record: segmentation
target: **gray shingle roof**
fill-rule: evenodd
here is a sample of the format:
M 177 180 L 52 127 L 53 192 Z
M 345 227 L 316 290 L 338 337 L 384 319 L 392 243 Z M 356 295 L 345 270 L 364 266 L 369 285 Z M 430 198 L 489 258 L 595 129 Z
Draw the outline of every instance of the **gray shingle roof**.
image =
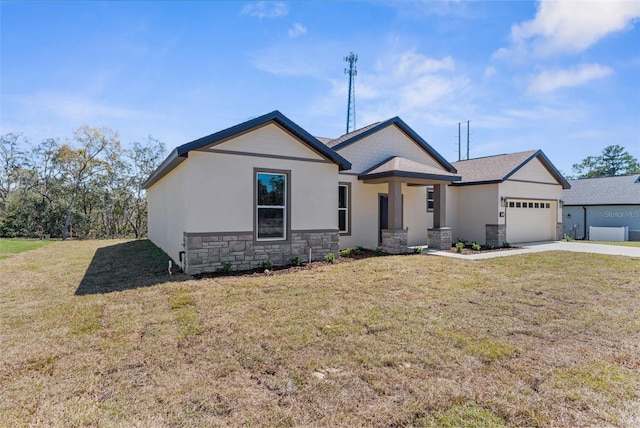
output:
M 411 178 L 417 178 L 452 181 L 456 181 L 460 180 L 459 175 L 450 172 L 443 169 L 423 164 L 415 161 L 400 157 L 392 157 L 364 172 L 357 177 L 361 179 L 391 177 L 391 176 Z
M 371 124 L 364 127 L 343 135 L 335 139 L 321 138 L 315 137 L 326 145 L 331 148 L 360 134 L 367 131 L 381 123 L 382 122 L 376 122 Z
M 634 175 L 584 179 L 569 180 L 571 185 L 571 189 L 563 191 L 563 195 L 564 205 L 609 205 L 636 204 L 640 205 L 640 174 Z
M 461 184 L 466 183 L 486 182 L 501 181 L 535 153 L 536 150 L 527 151 L 507 154 L 496 155 L 485 157 L 460 161 L 452 163 L 462 177 Z
M 540 149 L 520 152 L 497 155 L 460 161 L 452 163 L 462 178 L 462 180 L 454 185 L 460 185 L 501 182 L 507 179 L 532 159 L 537 157 L 549 171 L 564 188 L 568 188 L 569 184 L 566 180 L 553 165 Z

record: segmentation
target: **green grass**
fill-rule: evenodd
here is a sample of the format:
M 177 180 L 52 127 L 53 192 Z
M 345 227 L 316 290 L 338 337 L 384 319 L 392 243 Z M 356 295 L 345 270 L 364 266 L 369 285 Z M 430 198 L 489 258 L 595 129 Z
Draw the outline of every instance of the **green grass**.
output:
M 49 244 L 54 241 L 46 240 L 27 239 L 15 238 L 0 238 L 0 260 L 11 256 L 20 253 L 36 249 Z
M 0 421 L 7 426 L 33 426 L 43 422 L 55 426 L 496 426 L 638 426 L 640 394 L 640 258 L 564 252 L 535 253 L 477 261 L 418 255 L 349 260 L 294 272 L 192 280 L 184 275 L 166 273 L 167 256 L 148 241 L 59 241 L 27 253 L 0 261 Z

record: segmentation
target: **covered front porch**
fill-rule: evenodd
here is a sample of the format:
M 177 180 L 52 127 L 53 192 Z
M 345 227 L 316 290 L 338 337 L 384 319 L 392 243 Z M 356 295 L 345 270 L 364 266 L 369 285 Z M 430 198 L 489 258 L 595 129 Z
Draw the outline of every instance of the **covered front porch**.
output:
M 461 180 L 460 176 L 446 170 L 424 164 L 400 157 L 393 157 L 358 175 L 358 179 L 367 184 L 386 184 L 388 188 L 386 206 L 380 205 L 381 210 L 386 210 L 386 224 L 381 220 L 381 226 L 380 241 L 382 250 L 390 254 L 401 254 L 409 252 L 408 241 L 408 228 L 403 227 L 403 209 L 412 210 L 421 208 L 411 206 L 403 206 L 403 198 L 402 189 L 403 183 L 407 186 L 433 187 L 433 227 L 427 230 L 427 244 L 429 248 L 440 249 L 450 249 L 452 242 L 451 228 L 447 227 L 446 202 L 446 186 L 450 183 Z M 381 211 L 381 219 L 385 213 Z

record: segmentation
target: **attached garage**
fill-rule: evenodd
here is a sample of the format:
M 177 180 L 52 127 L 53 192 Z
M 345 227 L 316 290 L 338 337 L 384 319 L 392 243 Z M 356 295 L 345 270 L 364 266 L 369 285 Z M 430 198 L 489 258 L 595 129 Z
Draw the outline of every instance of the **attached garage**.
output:
M 514 243 L 556 240 L 556 226 L 557 222 L 556 215 L 557 211 L 556 206 L 557 202 L 554 200 L 529 200 L 525 199 L 519 200 L 509 200 L 505 212 L 506 236 L 507 242 Z
M 474 241 L 482 244 L 498 246 L 508 243 L 514 244 L 526 242 L 546 241 L 562 239 L 562 206 L 560 202 L 563 189 L 567 189 L 571 186 L 544 154 L 538 150 L 484 157 L 452 163 L 463 180 L 449 185 L 452 200 L 456 201 L 457 213 L 453 236 L 470 242 Z

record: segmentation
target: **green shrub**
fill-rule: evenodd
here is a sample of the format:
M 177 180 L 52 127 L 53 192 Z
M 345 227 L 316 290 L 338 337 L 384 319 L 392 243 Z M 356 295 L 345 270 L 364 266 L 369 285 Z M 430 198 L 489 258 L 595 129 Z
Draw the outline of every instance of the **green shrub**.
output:
M 457 253 L 461 253 L 465 246 L 464 242 L 458 241 L 455 245 L 456 251 Z
M 383 248 L 378 247 L 374 252 L 375 256 L 383 256 L 385 254 L 383 250 L 381 249 Z
M 363 254 L 365 249 L 361 246 L 356 246 L 352 251 L 354 255 L 361 255 Z
M 350 257 L 352 252 L 352 249 L 350 248 L 346 248 L 340 251 L 340 256 L 343 257 Z
M 216 269 L 216 272 L 226 275 L 230 274 L 232 270 L 232 264 L 228 262 L 226 263 L 225 263 L 220 267 Z
M 481 245 L 476 242 L 473 242 L 472 245 L 472 249 L 475 251 L 480 251 L 481 249 Z
M 260 266 L 263 269 L 270 269 L 274 267 L 274 263 L 268 260 L 266 260 L 262 262 Z
M 324 260 L 325 262 L 333 264 L 335 261 L 335 256 L 333 253 L 329 253 L 324 256 Z
M 292 266 L 300 266 L 302 265 L 302 261 L 299 257 L 295 257 L 291 259 L 290 262 Z
M 512 246 L 511 244 L 505 241 L 502 246 L 504 247 L 502 248 L 511 248 Z
M 423 250 L 424 249 L 420 246 L 418 246 L 414 248 L 414 253 L 417 254 L 421 254 Z

